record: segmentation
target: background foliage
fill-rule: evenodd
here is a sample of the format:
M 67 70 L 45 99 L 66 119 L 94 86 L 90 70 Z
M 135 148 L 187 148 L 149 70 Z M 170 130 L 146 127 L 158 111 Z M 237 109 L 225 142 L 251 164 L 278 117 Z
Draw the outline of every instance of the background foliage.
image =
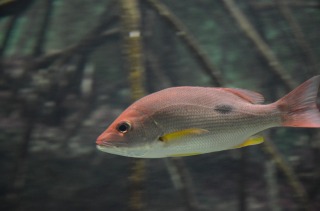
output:
M 128 179 L 131 174 L 132 159 L 98 152 L 95 147 L 95 139 L 131 101 L 131 97 L 122 34 L 120 2 L 108 0 L 33 0 L 24 11 L 13 12 L 8 16 L 3 15 L 0 20 L 1 60 L 0 69 L 0 161 L 2 172 L 0 176 L 0 205 L 6 210 L 127 210 L 130 196 Z M 279 156 L 283 157 L 307 196 L 307 201 L 303 200 L 291 185 L 290 180 L 261 146 L 255 146 L 242 150 L 232 150 L 170 161 L 159 159 L 148 160 L 145 167 L 146 175 L 142 183 L 144 189 L 143 200 L 144 210 L 320 210 L 320 137 L 319 129 L 296 129 L 280 128 L 270 130 L 266 134 L 275 145 Z M 230 13 L 225 0 L 213 1 L 207 0 L 161 1 L 188 31 L 179 31 L 152 7 L 151 1 L 140 0 L 141 28 L 145 75 L 145 85 L 147 92 L 153 92 L 167 87 L 184 85 L 203 86 L 213 86 L 212 81 L 196 58 L 196 52 L 190 49 L 182 38 L 184 33 L 192 36 L 196 44 L 205 54 L 222 80 L 224 86 L 245 88 L 263 93 L 269 103 L 286 94 L 288 88 L 273 71 L 272 66 L 259 51 L 256 44 L 250 40 Z M 319 1 L 305 1 L 237 0 L 236 5 L 247 17 L 264 42 L 268 45 L 289 76 L 292 83 L 298 84 L 319 73 L 320 46 L 319 42 L 320 6 Z M 184 189 L 180 190 L 174 178 L 175 173 L 179 175 L 184 183 Z M 172 173 L 169 168 L 173 166 L 181 172 Z M 7 11 L 5 2 L 0 7 Z M 187 204 L 193 199 L 197 204 Z

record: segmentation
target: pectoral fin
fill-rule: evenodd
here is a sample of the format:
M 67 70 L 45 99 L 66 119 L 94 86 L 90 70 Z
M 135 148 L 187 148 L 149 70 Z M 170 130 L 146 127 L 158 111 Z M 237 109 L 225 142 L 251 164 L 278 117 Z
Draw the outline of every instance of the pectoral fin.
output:
M 256 145 L 261 143 L 264 142 L 264 138 L 261 136 L 253 136 L 255 137 L 251 137 L 243 142 L 243 143 L 236 146 L 233 148 L 240 148 L 252 145 Z
M 187 136 L 194 135 L 198 135 L 206 133 L 210 132 L 209 131 L 204 129 L 194 128 L 190 128 L 182 130 L 166 134 L 160 137 L 159 140 L 166 143 L 179 139 L 180 139 Z

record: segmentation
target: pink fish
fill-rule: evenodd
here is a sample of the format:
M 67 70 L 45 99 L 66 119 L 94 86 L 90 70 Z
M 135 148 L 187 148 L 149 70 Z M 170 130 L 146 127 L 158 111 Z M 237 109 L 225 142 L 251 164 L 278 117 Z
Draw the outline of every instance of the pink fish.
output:
M 105 152 L 129 157 L 154 158 L 177 156 L 187 156 L 237 148 L 262 143 L 264 138 L 254 135 L 259 132 L 272 127 L 297 127 L 320 128 L 320 113 L 316 105 L 317 94 L 320 82 L 320 74 L 310 79 L 276 102 L 265 105 L 261 104 L 264 100 L 263 96 L 258 93 L 249 90 L 230 88 L 182 87 L 175 87 L 162 90 L 144 97 L 135 102 L 124 111 L 97 139 L 97 148 Z

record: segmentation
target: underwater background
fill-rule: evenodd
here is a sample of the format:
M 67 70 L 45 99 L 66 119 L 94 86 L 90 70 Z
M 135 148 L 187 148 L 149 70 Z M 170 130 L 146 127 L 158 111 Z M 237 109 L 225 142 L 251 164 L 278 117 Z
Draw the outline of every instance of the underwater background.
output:
M 186 0 L 182 1 L 154 0 L 9 0 L 0 2 L 0 210 L 108 210 L 112 211 L 131 210 L 161 211 L 165 210 L 220 211 L 275 211 L 320 210 L 320 129 L 282 128 L 271 129 L 263 132 L 267 142 L 256 146 L 189 157 L 158 159 L 135 159 L 104 153 L 96 149 L 95 140 L 123 110 L 135 100 L 147 94 L 172 86 L 211 86 L 236 87 L 256 91 L 264 95 L 267 103 L 275 101 L 306 80 L 320 73 L 320 2 L 315 0 L 242 0 Z

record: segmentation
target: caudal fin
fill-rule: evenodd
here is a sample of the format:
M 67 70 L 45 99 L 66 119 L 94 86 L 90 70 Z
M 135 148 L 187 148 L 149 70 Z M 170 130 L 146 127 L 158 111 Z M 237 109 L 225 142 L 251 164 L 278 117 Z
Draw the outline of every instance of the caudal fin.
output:
M 319 75 L 312 78 L 305 82 L 288 94 L 276 102 L 277 107 L 279 108 L 282 113 L 282 125 L 290 127 L 301 127 L 320 128 L 320 112 L 316 104 L 317 98 L 317 94 L 319 89 L 320 81 L 320 75 Z

